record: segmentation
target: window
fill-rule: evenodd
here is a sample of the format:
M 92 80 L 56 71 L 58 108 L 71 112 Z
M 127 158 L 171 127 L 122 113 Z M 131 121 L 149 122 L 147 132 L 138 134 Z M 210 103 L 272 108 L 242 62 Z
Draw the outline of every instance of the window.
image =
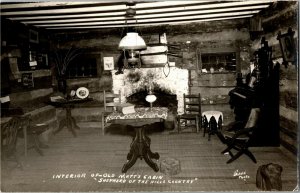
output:
M 235 72 L 236 70 L 236 53 L 234 52 L 229 52 L 227 53 L 205 53 L 201 54 L 199 70 L 200 68 L 202 71 L 202 72 L 206 70 L 208 72 L 210 72 L 212 68 L 214 71 L 215 72 Z
M 77 57 L 77 58 L 70 62 L 69 66 L 68 64 L 67 72 L 66 74 L 68 78 L 72 78 L 89 77 L 96 77 L 97 75 L 97 60 L 95 56 L 87 54 L 85 54 Z

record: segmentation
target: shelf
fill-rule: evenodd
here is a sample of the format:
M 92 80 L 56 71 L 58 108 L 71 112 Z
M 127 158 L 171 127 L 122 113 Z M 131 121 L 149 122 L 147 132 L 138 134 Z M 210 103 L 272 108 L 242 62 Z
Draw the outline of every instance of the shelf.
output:
M 23 71 L 19 71 L 21 74 L 26 73 L 33 73 L 34 78 L 42 77 L 51 76 L 51 70 L 45 69 L 42 69 L 40 70 Z

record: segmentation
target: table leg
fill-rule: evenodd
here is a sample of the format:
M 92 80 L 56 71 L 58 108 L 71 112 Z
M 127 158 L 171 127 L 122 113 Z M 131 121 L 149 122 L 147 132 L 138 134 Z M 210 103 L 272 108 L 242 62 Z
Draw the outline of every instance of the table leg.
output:
M 218 122 L 218 129 L 221 130 L 222 130 L 222 123 L 223 121 L 221 116 L 220 115 Z
M 143 157 L 146 163 L 156 172 L 160 171 L 159 170 L 159 169 L 156 163 L 154 163 L 151 159 L 149 154 L 148 153 L 148 152 L 144 154 Z
M 25 126 L 23 127 L 24 141 L 24 147 L 25 145 L 24 150 L 25 156 L 27 156 L 27 127 Z
M 72 128 L 75 128 L 76 130 L 80 130 L 80 128 L 77 124 L 75 118 L 71 116 L 72 124 Z
M 203 129 L 204 127 L 203 137 L 205 137 L 205 133 L 209 131 L 207 131 L 208 129 L 208 121 L 206 117 L 207 116 L 203 116 L 202 121 L 203 119 Z
M 67 107 L 65 108 L 66 110 L 66 114 L 65 118 L 60 121 L 58 130 L 57 130 L 53 133 L 55 134 L 59 132 L 65 127 L 67 127 L 69 131 L 73 134 L 74 137 L 78 137 L 77 136 L 75 129 L 79 130 L 80 129 L 76 122 L 76 121 L 72 116 L 71 111 L 71 107 Z
M 142 156 L 145 160 L 148 165 L 155 171 L 157 172 L 159 170 L 157 165 L 151 160 L 152 158 L 158 160 L 160 156 L 159 155 L 157 152 L 153 153 L 150 148 L 151 140 L 145 133 L 145 128 L 146 126 L 139 128 L 137 132 L 139 133 L 140 138 L 143 145 L 142 150 Z
M 130 145 L 130 150 L 128 154 L 127 155 L 127 160 L 130 160 L 133 155 L 134 151 L 133 153 L 134 149 L 133 147 L 136 142 L 137 138 L 135 137 L 134 137 Z
M 60 120 L 59 124 L 59 128 L 55 131 L 53 133 L 54 135 L 61 131 L 63 128 L 67 126 L 67 120 L 65 117 L 64 119 Z
M 216 120 L 214 116 L 213 115 L 210 119 L 209 124 L 209 134 L 208 141 L 210 141 L 210 139 L 211 135 L 215 134 L 217 131 L 217 124 Z
M 75 137 L 77 136 L 76 131 L 73 129 L 77 128 L 75 129 L 80 128 L 77 125 L 75 120 L 72 116 L 71 111 L 71 107 L 67 107 L 66 110 L 67 127 L 69 130 L 73 135 Z
M 153 153 L 150 148 L 151 140 L 148 136 L 144 135 L 145 141 L 146 141 L 147 153 L 150 157 L 150 158 L 158 160 L 160 157 L 158 153 L 157 152 Z
M 132 154 L 131 159 L 127 161 L 129 162 L 125 163 L 122 169 L 122 173 L 126 173 L 128 169 L 132 167 L 135 163 L 138 157 L 137 154 Z
M 139 158 L 144 158 L 145 161 L 156 173 L 159 169 L 156 163 L 155 163 L 151 160 L 152 158 L 157 159 L 159 159 L 159 154 L 157 153 L 153 153 L 150 148 L 151 139 L 147 136 L 145 135 L 144 131 L 144 127 L 138 127 L 140 128 L 136 128 L 136 133 L 135 137 L 130 146 L 130 151 L 127 155 L 127 163 L 125 163 L 122 169 L 122 173 L 126 173 L 128 169 L 132 167 L 135 163 L 138 157 Z

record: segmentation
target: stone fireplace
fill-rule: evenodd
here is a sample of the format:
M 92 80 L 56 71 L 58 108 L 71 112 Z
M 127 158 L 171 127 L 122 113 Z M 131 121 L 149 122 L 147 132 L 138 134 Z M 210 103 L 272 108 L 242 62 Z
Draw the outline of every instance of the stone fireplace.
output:
M 151 68 L 129 69 L 125 69 L 123 74 L 115 75 L 116 70 L 111 71 L 112 75 L 113 83 L 113 92 L 117 93 L 121 90 L 121 102 L 129 102 L 134 104 L 138 106 L 149 105 L 144 99 L 150 89 L 157 96 L 157 100 L 153 104 L 153 106 L 165 106 L 171 109 L 175 107 L 178 114 L 182 114 L 184 109 L 183 106 L 183 93 L 188 94 L 188 70 L 175 67 L 170 67 L 170 73 L 166 78 L 163 68 Z M 165 71 L 169 71 L 166 68 Z
M 153 107 L 166 107 L 173 112 L 177 112 L 178 103 L 176 95 L 172 94 L 169 94 L 165 92 L 160 90 L 161 89 L 154 88 L 153 90 L 153 94 L 157 97 L 156 101 L 152 104 Z M 145 90 L 135 93 L 131 95 L 126 98 L 127 102 L 135 105 L 135 107 L 147 107 L 151 105 L 149 103 L 145 99 L 148 94 L 148 92 L 146 88 Z

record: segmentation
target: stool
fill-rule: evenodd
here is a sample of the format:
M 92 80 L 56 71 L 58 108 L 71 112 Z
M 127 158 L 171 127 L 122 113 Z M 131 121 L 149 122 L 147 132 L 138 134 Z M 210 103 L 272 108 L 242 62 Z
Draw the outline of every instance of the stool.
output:
M 31 125 L 28 129 L 28 135 L 32 135 L 34 142 L 33 146 L 27 148 L 29 149 L 33 148 L 42 156 L 44 155 L 42 149 L 40 148 L 49 148 L 49 146 L 40 142 L 39 137 L 39 135 L 48 130 L 48 125 L 46 124 L 34 124 L 36 125 Z
M 218 129 L 221 130 L 222 128 L 223 117 L 223 113 L 219 111 L 206 111 L 202 113 L 202 124 L 204 128 L 203 137 L 205 137 L 205 133 L 208 133 L 208 141 L 210 141 L 210 136 L 216 133 Z

